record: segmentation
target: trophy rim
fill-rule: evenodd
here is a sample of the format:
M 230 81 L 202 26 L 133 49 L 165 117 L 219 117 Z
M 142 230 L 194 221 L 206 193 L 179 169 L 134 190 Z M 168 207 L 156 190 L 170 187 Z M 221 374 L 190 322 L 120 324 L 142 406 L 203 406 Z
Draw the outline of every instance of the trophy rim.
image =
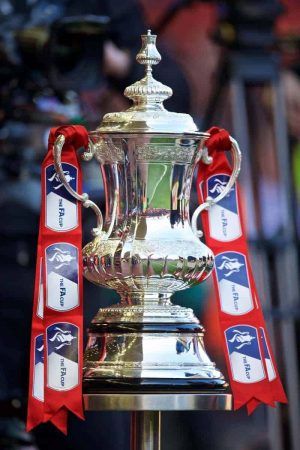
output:
M 172 131 L 169 132 L 165 131 L 161 132 L 157 131 L 151 131 L 146 133 L 147 137 L 153 136 L 156 137 L 177 137 L 183 139 L 188 137 L 193 138 L 197 137 L 200 138 L 207 138 L 211 135 L 207 132 L 198 131 L 178 132 Z M 101 136 L 113 137 L 114 135 L 128 137 L 126 136 L 133 137 L 145 137 L 145 132 L 141 131 L 128 131 L 120 130 L 108 131 L 102 130 L 99 128 L 89 132 L 89 136 L 91 137 L 100 135 Z

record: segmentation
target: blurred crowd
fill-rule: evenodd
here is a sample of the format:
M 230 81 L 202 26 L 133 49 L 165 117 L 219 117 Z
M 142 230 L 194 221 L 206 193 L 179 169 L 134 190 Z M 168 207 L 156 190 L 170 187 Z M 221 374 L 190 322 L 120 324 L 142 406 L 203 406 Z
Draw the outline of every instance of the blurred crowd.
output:
M 300 228 L 300 116 L 300 3 L 296 0 L 244 0 L 238 1 L 146 0 L 0 0 L 0 254 L 1 300 L 0 331 L 0 448 L 37 450 L 56 449 L 84 450 L 91 447 L 112 450 L 129 445 L 129 415 L 125 413 L 89 413 L 84 424 L 72 418 L 68 439 L 46 424 L 29 435 L 24 428 L 28 379 L 29 348 L 36 249 L 40 204 L 40 165 L 46 150 L 47 137 L 50 127 L 62 124 L 83 124 L 90 130 L 96 128 L 105 112 L 122 110 L 129 106 L 123 95 L 124 88 L 142 77 L 143 68 L 136 64 L 135 57 L 140 47 L 140 37 L 149 27 L 158 34 L 158 47 L 163 59 L 154 74 L 158 80 L 171 87 L 175 94 L 164 104 L 168 110 L 191 113 L 200 128 L 213 125 L 207 112 L 210 101 L 224 80 L 218 76 L 220 61 L 236 50 L 251 51 L 245 43 L 249 38 L 252 43 L 263 29 L 263 52 L 277 55 L 280 59 L 281 86 L 285 101 L 285 118 L 289 139 L 295 228 L 298 235 Z M 240 450 L 269 449 L 265 412 L 261 410 L 247 426 L 244 412 L 229 416 L 228 424 L 219 413 L 212 416 L 173 413 L 164 417 L 169 433 L 164 448 L 202 448 Z M 262 142 L 258 133 L 254 144 L 268 157 L 269 164 L 258 163 L 258 173 L 265 180 L 260 195 L 268 198 L 262 224 L 264 239 L 276 239 L 288 213 L 283 206 L 278 212 L 278 175 L 280 168 L 268 148 L 268 144 L 273 139 L 269 121 L 274 101 L 269 86 L 261 86 L 252 91 L 249 107 L 259 105 L 261 112 L 253 125 L 262 131 Z M 212 295 L 205 289 L 186 293 L 184 301 L 194 308 L 198 315 L 205 315 L 212 338 L 208 345 L 213 351 L 212 358 L 223 366 L 221 351 L 217 344 L 213 302 L 206 302 Z M 85 321 L 87 326 L 99 307 L 116 301 L 116 294 L 85 285 Z M 103 205 L 103 193 L 97 167 L 91 164 L 84 179 L 84 188 L 98 204 Z M 230 105 L 223 103 L 223 122 L 234 135 L 234 125 L 230 119 Z M 258 12 L 269 16 L 264 29 L 256 16 Z M 88 214 L 84 219 L 86 236 L 91 226 Z M 241 424 L 234 438 L 234 423 Z M 255 22 L 250 18 L 254 10 Z M 215 427 L 221 432 L 216 436 Z M 176 302 L 183 302 L 178 296 Z

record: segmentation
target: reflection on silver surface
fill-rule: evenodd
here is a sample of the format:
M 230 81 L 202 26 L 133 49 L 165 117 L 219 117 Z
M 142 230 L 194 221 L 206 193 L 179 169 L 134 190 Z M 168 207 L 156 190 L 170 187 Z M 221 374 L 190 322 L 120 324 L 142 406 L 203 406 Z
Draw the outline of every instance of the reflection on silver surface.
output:
M 86 411 L 109 410 L 138 411 L 168 411 L 177 410 L 181 411 L 188 410 L 232 410 L 232 398 L 231 394 L 221 393 L 199 393 L 195 392 L 189 393 L 175 393 L 170 394 L 164 393 L 152 394 L 148 393 L 146 394 L 142 393 L 118 394 L 111 393 L 103 394 L 84 394 L 84 403 Z
M 155 379 L 174 378 L 175 373 L 177 379 L 218 379 L 222 378 L 220 371 L 216 369 L 204 350 L 203 333 L 192 334 L 174 333 L 151 333 L 147 332 L 119 334 L 115 332 L 91 336 L 85 354 L 85 378 L 111 377 L 122 378 L 148 378 Z
M 192 175 L 196 163 L 200 157 L 198 149 L 202 137 L 184 138 L 176 136 L 110 136 L 106 138 L 93 134 L 96 158 L 103 161 L 101 165 L 106 197 L 106 210 L 104 230 L 112 229 L 109 240 L 99 236 L 84 248 L 84 273 L 86 278 L 97 284 L 116 289 L 123 297 L 132 292 L 143 297 L 148 293 L 171 293 L 192 286 L 204 280 L 210 273 L 213 267 L 213 254 L 194 234 L 189 223 L 189 203 Z M 97 146 L 104 149 L 104 141 L 107 147 L 117 148 L 123 152 L 123 159 L 116 162 L 115 153 L 110 161 L 107 152 L 101 153 Z M 114 191 L 118 191 L 117 212 L 113 219 Z M 180 150 L 176 158 L 176 147 Z M 151 146 L 150 155 L 147 149 Z M 147 148 L 144 153 L 146 140 Z

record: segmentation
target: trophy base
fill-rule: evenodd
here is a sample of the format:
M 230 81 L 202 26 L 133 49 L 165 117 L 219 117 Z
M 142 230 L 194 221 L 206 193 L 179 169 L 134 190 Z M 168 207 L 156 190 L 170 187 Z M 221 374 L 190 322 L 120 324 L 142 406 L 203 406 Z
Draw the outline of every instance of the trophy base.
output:
M 89 337 L 84 359 L 84 376 L 83 384 L 85 393 L 110 392 L 126 392 L 130 391 L 151 392 L 184 390 L 191 391 L 223 391 L 227 389 L 228 385 L 221 373 L 215 366 L 206 353 L 203 342 L 204 330 L 190 309 L 172 305 L 153 305 L 123 306 L 119 304 L 109 308 L 101 308 L 91 324 L 89 330 Z

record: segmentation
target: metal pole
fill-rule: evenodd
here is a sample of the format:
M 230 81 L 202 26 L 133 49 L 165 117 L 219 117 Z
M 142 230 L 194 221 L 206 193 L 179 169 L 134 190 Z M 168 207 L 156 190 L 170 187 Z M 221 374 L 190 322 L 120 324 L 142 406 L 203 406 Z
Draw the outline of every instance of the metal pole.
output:
M 131 443 L 130 450 L 161 450 L 161 411 L 133 411 L 131 414 Z

